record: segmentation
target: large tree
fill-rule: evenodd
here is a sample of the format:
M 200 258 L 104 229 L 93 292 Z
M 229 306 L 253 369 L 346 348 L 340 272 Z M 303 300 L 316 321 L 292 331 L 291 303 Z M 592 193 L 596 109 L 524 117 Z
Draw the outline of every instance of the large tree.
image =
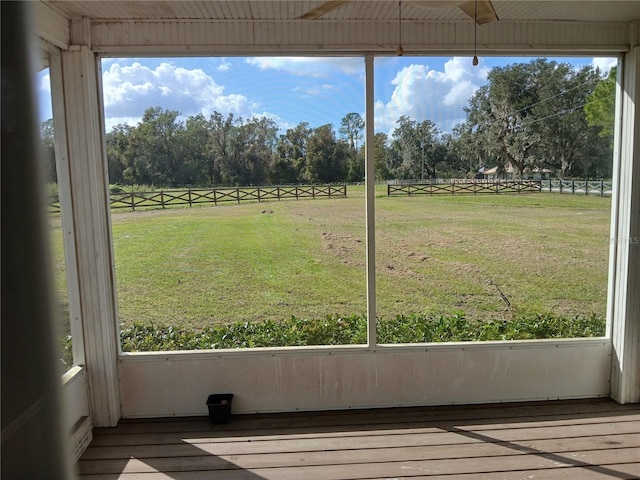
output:
M 419 122 L 403 115 L 396 122 L 397 126 L 392 134 L 393 138 L 392 148 L 396 150 L 401 161 L 396 167 L 394 173 L 399 178 L 411 178 L 416 179 L 435 178 L 440 164 L 446 159 L 446 149 L 441 141 L 440 133 L 434 122 L 430 120 Z
M 488 161 L 504 168 L 509 164 L 514 167 L 514 176 L 520 176 L 526 170 L 549 167 L 556 169 L 561 176 L 574 175 L 585 175 L 595 172 L 594 165 L 606 162 L 595 131 L 587 125 L 582 107 L 597 81 L 597 72 L 589 66 L 577 70 L 571 65 L 543 59 L 537 59 L 527 63 L 519 63 L 492 69 L 488 75 L 488 83 L 479 89 L 470 100 L 466 110 L 471 134 Z
M 326 183 L 341 182 L 345 179 L 347 172 L 348 146 L 345 142 L 337 140 L 331 124 L 327 124 L 314 129 L 308 143 L 308 148 L 306 166 L 306 180 L 312 183 Z
M 132 184 L 138 181 L 134 164 L 132 150 L 130 143 L 134 127 L 124 124 L 120 124 L 113 127 L 111 131 L 106 136 L 106 142 L 108 165 L 109 183 L 114 184 L 120 184 L 125 183 Z
M 473 178 L 480 168 L 487 159 L 488 155 L 481 140 L 481 135 L 477 132 L 475 132 L 469 122 L 465 122 L 455 126 L 452 131 L 449 137 L 449 155 L 455 158 L 456 164 L 462 175 Z
M 527 107 L 536 103 L 539 99 L 535 91 L 535 83 L 531 76 L 530 68 L 524 64 L 514 64 L 506 67 L 496 67 L 488 74 L 488 83 L 480 88 L 472 97 L 466 110 L 469 123 L 482 145 L 485 154 L 496 157 L 501 168 L 505 168 L 509 162 L 513 167 L 516 175 L 521 175 L 525 167 L 534 167 L 537 163 L 536 147 L 540 140 L 538 133 L 522 127 L 529 119 L 532 113 Z
M 544 165 L 559 171 L 562 177 L 569 176 L 587 177 L 609 175 L 607 166 L 611 164 L 612 157 L 606 154 L 606 143 L 598 134 L 598 130 L 588 124 L 583 107 L 600 78 L 597 71 L 591 67 L 575 68 L 567 64 L 558 64 L 549 74 L 543 71 L 541 75 L 546 81 L 539 87 L 540 95 L 543 100 L 536 108 L 535 126 L 543 139 L 541 143 L 544 153 Z
M 385 180 L 393 178 L 391 171 L 392 167 L 390 163 L 390 150 L 388 146 L 388 135 L 382 132 L 377 132 L 374 137 L 374 162 L 375 180 Z
M 607 77 L 598 82 L 592 92 L 587 98 L 587 102 L 584 108 L 587 120 L 590 126 L 599 127 L 599 135 L 607 140 L 610 146 L 613 145 L 615 110 L 615 101 L 617 78 L 617 68 L 613 67 L 610 71 Z
M 590 67 L 575 69 L 572 65 L 540 59 L 525 63 L 519 63 L 491 69 L 487 78 L 488 83 L 479 89 L 470 100 L 466 109 L 468 133 L 464 136 L 467 146 L 474 145 L 486 160 L 504 169 L 510 163 L 517 178 L 525 171 L 540 168 L 552 168 L 562 177 L 571 175 L 590 176 L 605 174 L 608 160 L 596 131 L 588 125 L 582 108 L 598 79 L 597 71 Z
M 357 113 L 352 112 L 342 118 L 339 130 L 342 139 L 346 141 L 349 147 L 348 152 L 349 157 L 348 164 L 347 181 L 354 182 L 360 182 L 364 180 L 364 150 L 360 148 L 360 140 L 362 137 L 365 124 L 364 119 Z
M 235 132 L 239 124 L 232 113 L 225 117 L 224 115 L 218 112 L 215 112 L 210 116 L 209 125 L 210 132 L 209 137 L 208 150 L 210 153 L 207 170 L 211 185 L 226 184 L 232 184 L 235 179 L 233 172 L 233 156 Z
M 177 119 L 179 112 L 175 111 L 165 110 L 160 107 L 154 107 L 146 110 L 140 123 L 131 133 L 130 146 L 133 156 L 133 167 L 139 183 L 163 186 L 179 186 L 179 170 L 182 165 L 182 159 L 180 155 L 179 134 L 184 127 Z
M 245 185 L 260 185 L 265 184 L 268 177 L 268 170 L 273 156 L 275 152 L 277 135 L 277 125 L 273 120 L 265 117 L 254 117 L 240 127 L 240 135 L 238 135 L 235 146 L 239 151 L 238 162 L 242 175 L 238 183 Z
M 179 176 L 175 181 L 181 185 L 198 185 L 210 182 L 209 172 L 209 168 L 212 162 L 212 154 L 209 148 L 209 142 L 210 132 L 209 123 L 203 114 L 199 114 L 194 116 L 190 116 L 185 123 L 184 129 L 179 132 L 179 143 L 182 165 L 178 172 Z
M 308 145 L 312 130 L 309 126 L 308 122 L 301 122 L 296 127 L 287 129 L 286 133 L 279 137 L 276 147 L 276 153 L 273 158 L 271 168 L 271 179 L 273 183 L 280 184 L 285 184 L 302 183 L 306 161 Z
M 363 132 L 365 125 L 365 123 L 360 114 L 353 112 L 344 116 L 341 120 L 339 131 L 342 137 L 348 141 L 349 145 L 354 151 L 358 151 L 359 147 L 359 141 L 362 137 Z

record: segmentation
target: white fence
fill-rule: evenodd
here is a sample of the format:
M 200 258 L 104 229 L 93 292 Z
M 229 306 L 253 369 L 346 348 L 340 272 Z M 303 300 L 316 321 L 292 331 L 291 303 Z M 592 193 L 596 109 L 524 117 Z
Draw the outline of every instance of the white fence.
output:
M 546 192 L 568 194 L 610 196 L 612 195 L 613 182 L 601 180 L 599 181 L 573 180 L 560 180 L 553 179 L 549 180 L 541 180 L 541 191 Z
M 597 180 L 593 181 L 589 180 L 570 180 L 550 179 L 548 180 L 529 180 L 540 185 L 540 191 L 554 193 L 584 195 L 611 196 L 612 194 L 613 181 Z M 387 181 L 387 185 L 396 186 L 436 185 L 467 184 L 471 183 L 479 185 L 494 184 L 498 182 L 504 182 L 504 180 L 470 179 L 447 179 L 438 178 L 425 180 L 415 179 L 396 179 Z

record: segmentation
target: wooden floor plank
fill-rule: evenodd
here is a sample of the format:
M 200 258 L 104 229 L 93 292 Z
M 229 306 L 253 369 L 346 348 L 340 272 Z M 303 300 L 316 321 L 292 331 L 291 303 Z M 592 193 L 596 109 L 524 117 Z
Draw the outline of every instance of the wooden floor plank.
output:
M 133 459 L 106 459 L 84 460 L 79 463 L 80 470 L 83 474 L 131 472 L 148 472 L 151 464 L 155 470 L 177 471 L 211 469 L 229 469 L 231 465 L 244 468 L 284 467 L 290 465 L 302 466 L 325 465 L 344 465 L 352 463 L 369 463 L 420 460 L 448 460 L 472 458 L 501 457 L 505 459 L 510 456 L 514 457 L 529 454 L 573 456 L 594 451 L 604 451 L 634 448 L 640 453 L 640 434 L 634 435 L 620 435 L 615 447 L 603 440 L 598 444 L 589 439 L 576 439 L 569 443 L 558 441 L 527 442 L 527 444 L 517 444 L 503 443 L 497 444 L 481 443 L 466 445 L 462 448 L 453 448 L 449 445 L 424 447 L 419 446 L 376 449 L 313 451 L 289 453 L 255 453 L 235 455 L 217 455 L 205 450 L 192 452 L 188 455 L 168 457 L 147 457 L 132 455 Z M 123 460 L 127 461 L 126 467 L 122 467 Z
M 516 405 L 460 407 L 395 409 L 391 412 L 367 411 L 323 412 L 277 416 L 267 415 L 246 416 L 223 427 L 212 426 L 201 418 L 148 421 L 126 421 L 114 429 L 99 429 L 92 443 L 78 463 L 81 479 L 182 480 L 214 479 L 219 480 L 308 480 L 421 479 L 469 479 L 486 480 L 509 479 L 640 479 L 640 406 L 620 406 L 608 400 L 523 404 L 519 410 Z M 381 413 L 392 413 L 381 420 Z
M 412 422 L 376 429 L 374 425 L 343 425 L 339 429 L 334 426 L 315 427 L 311 432 L 304 427 L 261 430 L 251 429 L 236 431 L 230 436 L 210 424 L 207 419 L 201 432 L 197 431 L 154 433 L 121 433 L 113 428 L 110 435 L 102 435 L 94 437 L 94 446 L 131 445 L 143 444 L 148 445 L 180 442 L 186 434 L 194 441 L 221 442 L 245 441 L 249 439 L 256 441 L 265 438 L 273 439 L 316 438 L 341 436 L 390 435 L 401 433 L 419 433 L 431 428 L 442 430 L 457 428 L 473 427 L 477 431 L 493 429 L 499 424 L 504 429 L 520 429 L 525 427 L 544 428 L 553 426 L 586 425 L 616 422 L 635 422 L 640 416 L 640 409 L 632 414 L 601 417 L 579 417 L 566 414 L 550 420 L 548 415 L 524 419 L 520 422 L 509 422 L 502 418 L 494 418 L 489 424 L 486 419 L 469 419 L 459 422 L 448 421 Z
M 284 442 L 285 446 L 292 440 L 296 440 L 300 449 L 310 442 L 322 450 L 327 446 L 332 446 L 339 442 L 351 443 L 363 437 L 373 448 L 378 444 L 394 446 L 406 445 L 406 441 L 428 446 L 435 443 L 460 443 L 465 435 L 470 438 L 472 433 L 489 435 L 493 435 L 496 440 L 505 440 L 510 441 L 528 439 L 538 439 L 562 437 L 578 437 L 586 434 L 599 435 L 622 433 L 634 433 L 637 429 L 637 416 L 635 421 L 632 417 L 623 422 L 611 421 L 577 425 L 567 424 L 542 428 L 523 428 L 519 429 L 503 428 L 501 424 L 491 426 L 491 430 L 462 428 L 447 426 L 442 428 L 436 427 L 387 430 L 377 431 L 366 430 L 362 431 L 314 433 L 287 435 L 254 435 L 230 439 L 202 437 L 191 432 L 183 434 L 172 434 L 163 438 L 164 442 L 156 442 L 156 436 L 150 438 L 145 434 L 136 435 L 138 442 L 131 442 L 132 438 L 128 435 L 124 438 L 113 437 L 108 445 L 101 443 L 97 438 L 87 452 L 89 456 L 94 448 L 101 448 L 107 453 L 110 446 L 116 453 L 118 448 L 124 451 L 131 451 L 135 445 L 160 445 L 164 444 L 173 445 L 187 442 L 191 444 L 209 444 L 222 443 L 230 449 L 251 443 L 251 449 L 258 449 L 263 442 L 270 442 L 271 448 L 280 448 L 278 442 Z M 438 436 L 429 439 L 434 434 Z
M 405 463 L 401 465 L 378 464 L 341 466 L 311 467 L 295 467 L 272 469 L 206 471 L 125 473 L 121 475 L 115 474 L 104 474 L 82 477 L 94 480 L 158 480 L 162 479 L 185 480 L 289 480 L 311 479 L 317 480 L 422 479 L 457 479 L 461 478 L 478 479 L 499 479 L 503 480 L 514 479 L 551 479 L 562 478 L 579 480 L 595 478 L 638 480 L 638 465 L 632 461 L 599 465 L 582 465 L 578 466 L 540 459 L 531 459 L 531 461 L 523 461 L 517 469 L 508 470 L 503 464 L 488 464 L 473 462 L 441 462 L 432 466 L 418 462 Z
M 171 445 L 99 448 L 91 448 L 83 455 L 82 460 L 102 460 L 127 458 L 176 457 L 200 455 L 204 452 L 211 455 L 237 455 L 335 451 L 340 450 L 348 452 L 352 450 L 414 447 L 429 448 L 435 446 L 444 446 L 450 449 L 459 449 L 466 448 L 470 445 L 485 443 L 516 443 L 524 448 L 535 448 L 539 444 L 545 445 L 544 449 L 549 449 L 553 445 L 558 445 L 557 449 L 561 451 L 565 445 L 579 444 L 584 438 L 597 447 L 605 446 L 616 447 L 637 438 L 638 433 L 614 431 L 607 434 L 592 434 L 579 436 L 533 439 L 523 433 L 518 438 L 498 439 L 490 437 L 482 438 L 470 438 L 450 433 L 435 435 L 399 435 L 391 437 L 365 437 L 356 441 L 349 439 L 339 442 L 334 439 L 324 442 L 308 439 L 304 441 L 296 440 L 278 440 L 271 442 L 252 442 L 225 444 L 191 443 L 187 440 L 183 443 Z M 629 430 L 638 430 L 638 425 Z
M 279 414 L 233 415 L 234 421 L 228 425 L 216 426 L 217 430 L 228 435 L 234 431 L 248 429 L 281 429 L 287 427 L 304 428 L 369 424 L 374 425 L 397 424 L 406 423 L 409 416 L 412 422 L 444 421 L 451 420 L 501 418 L 514 420 L 541 415 L 549 416 L 566 414 L 597 417 L 607 412 L 608 416 L 624 415 L 628 411 L 638 411 L 638 405 L 620 405 L 604 398 L 595 400 L 574 402 L 562 401 L 557 403 L 549 402 L 531 402 L 496 404 L 485 406 L 448 406 L 395 408 L 383 409 L 318 412 L 302 412 Z M 135 420 L 122 422 L 119 426 L 119 433 L 146 433 L 178 431 L 182 432 L 211 430 L 205 417 L 192 417 L 188 419 L 148 420 L 143 421 Z M 112 429 L 96 429 L 94 436 L 109 435 Z
M 630 464 L 618 464 L 608 465 L 606 470 L 599 471 L 594 469 L 589 469 L 578 467 L 574 467 L 558 469 L 541 469 L 533 471 L 499 472 L 481 473 L 461 474 L 454 476 L 455 480 L 606 480 L 622 479 L 633 480 L 640 478 L 636 475 L 637 471 L 636 463 Z M 426 476 L 418 475 L 420 476 L 409 477 L 413 480 L 453 480 L 450 475 L 442 475 Z M 389 480 L 389 477 L 376 477 L 368 480 Z

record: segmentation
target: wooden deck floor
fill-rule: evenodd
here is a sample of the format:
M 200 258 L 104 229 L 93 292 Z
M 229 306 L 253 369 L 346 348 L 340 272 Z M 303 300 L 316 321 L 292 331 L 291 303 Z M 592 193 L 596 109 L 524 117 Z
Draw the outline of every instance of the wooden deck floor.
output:
M 312 413 L 234 416 L 228 425 L 214 427 L 204 418 L 123 421 L 114 429 L 95 429 L 93 442 L 77 464 L 82 479 L 270 480 L 389 479 L 464 479 L 485 480 L 508 479 L 640 479 L 640 405 L 621 406 L 609 400 L 594 400 L 456 407 L 430 407 Z

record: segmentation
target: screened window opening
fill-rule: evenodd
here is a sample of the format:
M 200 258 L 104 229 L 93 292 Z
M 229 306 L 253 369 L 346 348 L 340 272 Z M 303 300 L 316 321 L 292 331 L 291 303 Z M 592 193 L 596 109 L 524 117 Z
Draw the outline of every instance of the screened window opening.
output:
M 102 59 L 114 251 L 122 351 L 176 350 L 362 344 L 367 340 L 364 240 L 364 162 L 363 143 L 364 63 L 361 58 L 203 58 L 195 59 Z
M 613 125 L 616 72 L 616 59 L 557 59 L 487 58 L 475 68 L 468 58 L 412 58 L 376 60 L 376 155 L 377 180 L 383 181 L 376 206 L 377 232 L 378 343 L 409 343 L 589 337 L 600 337 L 606 334 L 609 239 L 612 185 Z M 389 75 L 388 64 L 395 64 L 395 76 Z
M 177 350 L 367 344 L 367 321 L 376 322 L 377 344 L 605 337 L 606 325 L 616 63 L 614 58 L 483 58 L 476 67 L 468 57 L 376 57 L 374 126 L 376 319 L 366 317 L 364 67 L 363 58 L 196 58 L 102 59 L 113 236 L 122 351 Z

